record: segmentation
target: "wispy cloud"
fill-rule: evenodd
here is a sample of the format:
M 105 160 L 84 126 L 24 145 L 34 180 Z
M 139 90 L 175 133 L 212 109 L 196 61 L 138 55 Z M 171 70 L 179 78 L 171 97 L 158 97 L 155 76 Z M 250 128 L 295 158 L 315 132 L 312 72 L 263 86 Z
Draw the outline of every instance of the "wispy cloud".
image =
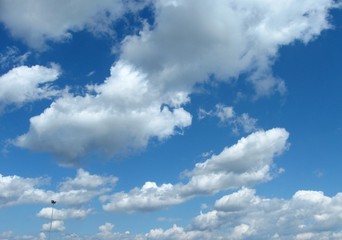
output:
M 241 129 L 242 131 L 246 133 L 250 133 L 257 130 L 257 119 L 250 117 L 248 113 L 244 113 L 240 115 L 237 114 L 232 106 L 226 106 L 222 104 L 217 104 L 213 110 L 208 111 L 202 108 L 200 108 L 198 114 L 198 118 L 201 120 L 208 117 L 217 117 L 219 120 L 220 125 L 225 125 L 227 124 L 232 127 L 232 131 L 236 134 L 239 134 Z

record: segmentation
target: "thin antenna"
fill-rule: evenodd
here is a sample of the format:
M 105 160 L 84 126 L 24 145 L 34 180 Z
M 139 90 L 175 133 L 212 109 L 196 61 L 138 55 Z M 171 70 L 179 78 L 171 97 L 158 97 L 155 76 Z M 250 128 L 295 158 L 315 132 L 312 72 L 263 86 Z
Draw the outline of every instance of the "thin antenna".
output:
M 49 240 L 50 240 L 51 234 L 52 225 L 53 219 L 53 205 L 57 203 L 56 202 L 55 200 L 51 200 L 52 207 L 51 210 L 52 208 L 51 213 L 50 227 L 49 232 Z

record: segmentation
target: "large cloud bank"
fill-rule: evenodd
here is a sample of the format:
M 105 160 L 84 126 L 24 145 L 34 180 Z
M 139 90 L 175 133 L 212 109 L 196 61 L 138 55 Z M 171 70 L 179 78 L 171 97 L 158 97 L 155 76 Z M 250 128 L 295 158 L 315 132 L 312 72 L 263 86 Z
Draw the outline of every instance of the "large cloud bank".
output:
M 299 240 L 318 239 L 341 239 L 342 235 L 341 229 L 342 211 L 341 205 L 342 197 L 341 192 L 332 197 L 325 196 L 322 192 L 314 191 L 298 191 L 289 199 L 266 198 L 258 196 L 254 189 L 247 188 L 243 188 L 238 191 L 222 197 L 215 202 L 214 210 L 201 214 L 194 218 L 192 224 L 187 228 L 180 227 L 175 225 L 171 228 L 165 230 L 161 229 L 154 229 L 145 235 L 146 239 L 166 239 L 170 240 L 183 239 L 232 239 L 236 240 L 241 239 L 295 239 Z
M 256 96 L 268 95 L 276 92 L 283 93 L 286 89 L 285 83 L 280 79 L 272 75 L 271 67 L 280 47 L 298 41 L 306 43 L 318 36 L 322 31 L 329 28 L 329 10 L 335 6 L 334 1 L 324 0 L 315 1 L 305 0 L 300 2 L 292 1 L 268 1 L 264 0 L 254 1 L 154 1 L 154 26 L 145 23 L 138 35 L 127 36 L 121 44 L 119 60 L 112 66 L 110 76 L 101 84 L 88 86 L 86 95 L 81 96 L 70 93 L 58 99 L 40 115 L 31 118 L 29 131 L 16 140 L 16 145 L 34 150 L 54 153 L 63 165 L 76 165 L 79 159 L 89 153 L 100 153 L 109 156 L 146 147 L 151 139 L 164 139 L 180 132 L 191 124 L 191 114 L 182 108 L 190 101 L 190 96 L 196 84 L 211 80 L 228 81 L 233 78 L 238 78 L 240 74 L 247 73 L 248 80 L 255 89 Z M 57 22 L 50 22 L 53 26 L 38 26 L 30 29 L 31 35 L 26 33 L 14 23 L 21 23 L 25 17 L 20 14 L 15 22 L 3 15 L 2 20 L 11 31 L 29 42 L 37 38 L 42 41 L 46 38 L 56 39 L 61 38 L 70 31 L 81 31 L 93 17 L 107 9 L 113 15 L 118 17 L 123 14 L 119 2 L 107 8 L 109 3 L 103 0 L 95 7 L 86 3 L 74 18 L 59 18 L 52 16 Z M 48 5 L 40 0 L 35 11 L 43 11 Z M 7 11 L 12 11 L 16 4 L 4 1 Z M 73 15 L 71 6 L 65 14 Z M 53 29 L 59 27 L 53 34 L 46 29 Z M 25 5 L 14 11 L 23 11 Z M 65 19 L 72 19 L 68 23 Z
M 115 232 L 114 224 L 108 222 L 98 227 L 99 232 L 93 236 L 64 235 L 61 239 L 131 239 L 138 240 L 166 239 L 170 240 L 187 239 L 300 239 L 340 239 L 342 235 L 341 229 L 342 211 L 341 205 L 342 201 L 341 192 L 332 197 L 326 196 L 323 192 L 315 191 L 299 190 L 289 199 L 259 197 L 251 186 L 270 180 L 277 171 L 274 160 L 277 156 L 287 149 L 289 133 L 284 129 L 275 128 L 267 131 L 258 131 L 240 139 L 236 144 L 225 148 L 217 155 L 213 155 L 205 161 L 197 163 L 192 170 L 186 172 L 188 179 L 187 183 L 165 184 L 158 185 L 150 181 L 145 183 L 143 187 L 135 188 L 128 192 L 115 192 L 113 188 L 119 179 L 113 176 L 103 176 L 91 174 L 83 169 L 78 170 L 75 177 L 64 179 L 58 186 L 57 191 L 44 190 L 50 179 L 43 178 L 24 178 L 17 176 L 6 176 L 0 175 L 0 207 L 9 207 L 15 205 L 45 203 L 47 199 L 54 198 L 63 208 L 53 209 L 55 218 L 52 225 L 52 231 L 64 232 L 67 228 L 65 221 L 69 219 L 83 219 L 94 213 L 93 209 L 86 207 L 89 202 L 99 197 L 105 211 L 154 211 L 180 204 L 198 196 L 218 193 L 229 189 L 234 191 L 217 199 L 207 211 L 194 217 L 191 224 L 183 227 L 175 225 L 168 229 L 156 228 L 145 233 L 135 234 L 128 232 Z M 52 208 L 43 208 L 36 214 L 39 218 L 50 219 Z M 1 234 L 8 239 L 14 239 L 18 236 L 11 232 Z M 42 231 L 49 230 L 49 224 L 43 224 Z

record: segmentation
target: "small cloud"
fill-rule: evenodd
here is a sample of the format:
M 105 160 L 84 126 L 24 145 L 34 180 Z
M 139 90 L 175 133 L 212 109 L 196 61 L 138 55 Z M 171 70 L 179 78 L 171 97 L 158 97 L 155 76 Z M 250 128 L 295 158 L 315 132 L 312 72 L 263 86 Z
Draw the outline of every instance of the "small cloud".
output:
M 208 112 L 205 110 L 201 108 L 200 108 L 198 112 L 198 119 L 201 120 L 207 117 L 208 116 L 210 116 L 210 112 Z
M 78 209 L 74 208 L 66 209 L 65 209 L 43 208 L 37 215 L 39 217 L 45 218 L 46 219 L 50 219 L 51 217 L 52 211 L 53 213 L 54 219 L 58 220 L 71 219 L 83 219 L 89 215 L 92 211 L 92 209 Z
M 207 111 L 207 110 L 201 108 L 198 112 L 198 119 L 201 120 L 207 117 L 216 117 L 219 119 L 219 123 L 223 125 L 229 124 L 228 125 L 232 126 L 232 130 L 234 134 L 239 134 L 241 130 L 246 133 L 250 133 L 258 129 L 256 126 L 258 120 L 254 118 L 250 117 L 248 113 L 243 113 L 240 115 L 236 114 L 233 107 L 229 106 L 226 106 L 222 104 L 216 104 L 215 109 Z
M 217 104 L 216 106 L 215 115 L 221 120 L 219 121 L 223 123 L 226 122 L 230 120 L 235 117 L 235 113 L 232 106 L 226 106 L 221 104 Z
M 314 174 L 317 178 L 320 178 L 324 176 L 324 172 L 320 170 L 316 170 L 315 169 Z
M 160 222 L 175 222 L 181 220 L 178 218 L 173 218 L 163 217 L 159 217 L 156 219 Z
M 12 46 L 8 46 L 3 52 L 0 52 L 0 69 L 7 69 L 11 67 L 16 67 L 24 65 L 27 60 L 31 54 L 31 52 L 27 52 L 23 54 L 21 54 L 19 49 L 16 47 Z
M 41 186 L 45 185 L 50 182 L 50 178 L 25 178 L 15 175 L 4 176 L 0 174 L 0 182 L 5 182 L 6 184 L 2 186 L 0 196 L 1 194 L 0 208 L 24 204 L 29 204 L 46 203 L 47 199 L 55 199 L 59 204 L 74 206 L 72 208 L 54 210 L 54 216 L 60 219 L 74 218 L 75 219 L 81 219 L 86 217 L 92 213 L 92 209 L 80 209 L 75 207 L 87 203 L 96 197 L 108 192 L 115 185 L 117 178 L 113 176 L 100 176 L 91 174 L 81 169 L 77 172 L 76 178 L 68 179 L 59 184 L 58 191 L 47 190 Z M 38 215 L 39 216 L 48 219 L 51 215 L 51 208 L 43 208 Z
M 42 231 L 50 231 L 51 228 L 51 231 L 60 232 L 64 231 L 65 230 L 64 221 L 58 220 L 54 220 L 56 221 L 52 221 L 51 225 L 50 223 L 43 224 L 42 229 Z
M 90 72 L 85 76 L 89 77 L 93 76 L 96 72 L 97 71 L 92 71 Z
M 211 151 L 202 153 L 201 156 L 201 157 L 206 158 L 210 158 L 208 157 L 212 156 L 213 153 L 212 149 Z
M 0 111 L 4 109 L 7 106 L 13 105 L 17 106 L 21 106 L 26 103 L 35 101 L 43 99 L 48 99 L 60 95 L 61 91 L 56 89 L 52 84 L 52 82 L 56 81 L 59 77 L 61 73 L 60 67 L 56 64 L 52 63 L 50 67 L 48 67 L 37 65 L 30 67 L 24 66 L 16 67 L 12 69 L 6 73 L 0 76 L 0 83 L 1 87 L 0 92 Z
M 254 131 L 258 129 L 257 128 L 256 125 L 258 120 L 249 116 L 247 113 L 244 113 L 239 116 L 236 117 L 231 123 L 233 126 L 233 131 L 235 134 L 239 134 L 239 129 L 242 129 L 245 133 L 249 133 Z
M 46 239 L 46 235 L 43 231 L 42 233 L 41 231 L 39 239 L 41 240 L 45 240 Z
M 208 205 L 206 203 L 202 203 L 200 207 L 201 210 L 204 210 L 208 208 Z

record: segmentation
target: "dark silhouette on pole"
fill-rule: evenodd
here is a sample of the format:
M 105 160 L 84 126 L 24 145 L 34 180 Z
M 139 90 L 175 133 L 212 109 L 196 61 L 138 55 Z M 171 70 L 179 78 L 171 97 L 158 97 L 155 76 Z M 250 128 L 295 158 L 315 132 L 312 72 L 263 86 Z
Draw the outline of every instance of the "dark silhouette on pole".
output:
M 51 210 L 52 208 L 51 213 L 50 227 L 49 232 L 49 240 L 50 240 L 52 226 L 53 218 L 53 205 L 57 203 L 56 202 L 55 200 L 51 200 L 52 207 Z

